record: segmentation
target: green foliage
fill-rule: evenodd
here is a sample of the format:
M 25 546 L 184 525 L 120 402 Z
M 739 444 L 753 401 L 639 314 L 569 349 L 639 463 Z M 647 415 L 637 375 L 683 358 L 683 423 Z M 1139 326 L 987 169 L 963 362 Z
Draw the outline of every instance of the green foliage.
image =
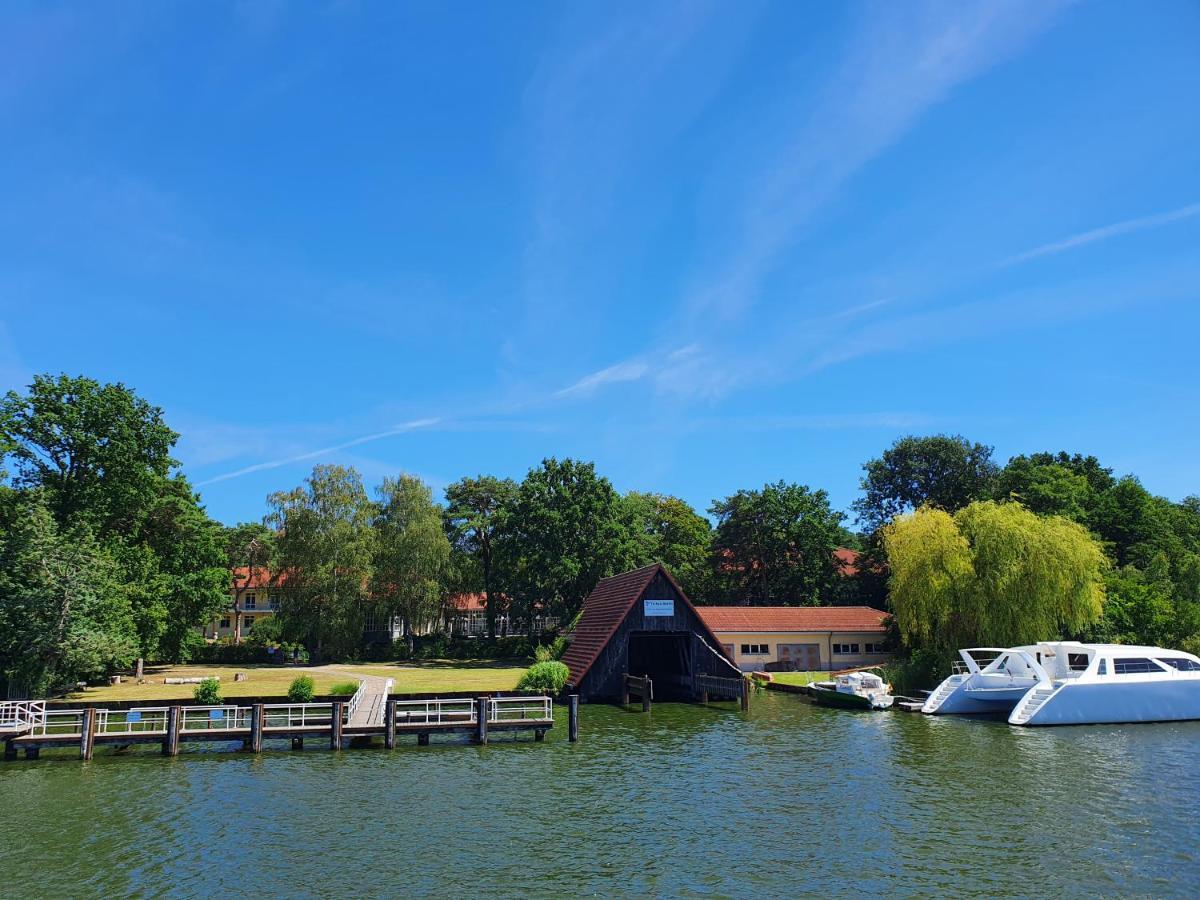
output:
M 888 523 L 895 516 L 927 505 L 953 513 L 973 501 L 991 498 L 997 469 L 991 458 L 992 448 L 968 441 L 960 436 L 935 435 L 928 437 L 907 436 L 897 441 L 877 459 L 870 460 L 862 466 L 866 474 L 860 483 L 865 496 L 853 504 L 856 513 L 872 530 Z
M 334 696 L 351 696 L 356 693 L 360 685 L 358 681 L 342 681 L 332 685 L 330 689 L 330 694 Z
M 1104 595 L 1103 578 L 1108 565 L 1099 545 L 1080 525 L 1060 517 L 1039 517 L 1015 503 L 1002 504 L 987 501 L 970 504 L 954 515 L 927 506 L 896 520 L 882 530 L 891 574 L 889 585 L 893 611 L 901 637 L 907 645 L 945 651 L 973 645 L 1011 646 L 1043 640 L 1062 634 L 1077 635 L 1100 620 Z
M 6 493 L 0 507 L 0 673 L 19 692 L 40 696 L 51 686 L 94 677 L 131 664 L 138 653 L 138 635 L 127 592 L 120 582 L 114 562 L 93 540 L 90 530 L 82 526 L 64 530 L 58 525 L 40 489 Z
M 293 680 L 290 685 L 287 693 L 288 701 L 295 703 L 307 703 L 312 702 L 315 694 L 314 682 L 311 676 L 305 675 L 300 675 Z
M 614 572 L 619 561 L 622 530 L 618 515 L 618 497 L 607 479 L 597 476 L 593 464 L 549 458 L 538 468 L 531 470 L 518 488 L 496 547 L 500 575 L 498 587 L 512 599 L 517 615 L 532 624 L 536 604 L 541 603 L 546 613 L 567 619 L 576 613 L 587 595 L 601 578 Z
M 712 530 L 710 523 L 683 500 L 671 496 L 652 493 L 632 492 L 619 499 L 618 514 L 623 530 L 623 544 L 620 569 L 631 569 L 657 562 L 664 563 L 688 594 L 698 594 L 706 590 L 708 570 L 707 559 Z
M 570 673 L 566 665 L 557 661 L 541 661 L 534 664 L 524 673 L 517 686 L 518 690 L 540 691 L 553 696 L 561 693 L 565 686 Z
M 938 684 L 951 674 L 953 662 L 957 655 L 949 650 L 935 650 L 918 648 L 889 662 L 881 667 L 881 675 L 886 683 L 890 684 L 895 694 L 913 696 L 918 690 L 929 689 Z
M 502 528 L 503 518 L 515 498 L 517 487 L 513 480 L 481 475 L 475 478 L 464 478 L 450 485 L 446 490 L 445 528 L 456 552 L 473 560 L 476 564 L 470 567 L 461 565 L 455 567 L 457 573 L 478 572 L 478 585 L 460 584 L 455 586 L 461 591 L 482 589 L 485 595 L 488 637 L 494 637 L 496 633 L 497 604 L 493 596 L 496 539 Z
M 360 642 L 365 618 L 366 593 L 371 573 L 376 538 L 371 525 L 373 511 L 358 473 L 348 467 L 318 465 L 302 487 L 273 494 L 267 499 L 271 509 L 268 519 L 278 532 L 277 551 L 280 602 L 277 614 L 286 633 L 304 637 L 319 658 L 324 652 L 336 656 L 349 652 Z
M 537 644 L 534 650 L 534 657 L 537 662 L 546 662 L 558 660 L 564 655 L 569 645 L 564 636 L 558 636 L 550 645 Z
M 779 481 L 756 491 L 743 490 L 721 501 L 715 501 L 710 511 L 719 520 L 712 541 L 711 555 L 717 595 L 721 600 L 764 605 L 796 605 L 817 604 L 829 596 L 838 577 L 833 554 L 841 534 L 841 513 L 831 511 L 827 494 L 822 490 L 812 491 L 806 486 Z
M 403 619 L 406 634 L 438 619 L 443 592 L 442 587 L 450 557 L 451 547 L 443 528 L 441 511 L 433 502 L 430 489 L 416 477 L 403 475 L 398 479 L 385 478 L 378 490 L 379 502 L 373 525 L 375 536 L 371 585 L 377 618 L 385 622 L 398 615 Z
M 223 704 L 220 682 L 215 678 L 204 678 L 196 687 L 193 695 L 196 703 L 206 706 L 218 706 Z

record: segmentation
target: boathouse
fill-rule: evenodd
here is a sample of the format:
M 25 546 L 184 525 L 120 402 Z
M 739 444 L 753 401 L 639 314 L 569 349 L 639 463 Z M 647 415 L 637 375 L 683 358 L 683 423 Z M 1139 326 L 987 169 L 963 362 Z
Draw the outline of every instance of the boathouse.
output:
M 568 691 L 578 693 L 584 702 L 617 701 L 623 694 L 625 674 L 652 678 L 655 700 L 697 701 L 704 695 L 698 679 L 702 675 L 741 679 L 743 675 L 722 650 L 720 642 L 664 566 L 658 563 L 602 580 L 586 599 L 570 646 L 562 661 L 569 667 Z

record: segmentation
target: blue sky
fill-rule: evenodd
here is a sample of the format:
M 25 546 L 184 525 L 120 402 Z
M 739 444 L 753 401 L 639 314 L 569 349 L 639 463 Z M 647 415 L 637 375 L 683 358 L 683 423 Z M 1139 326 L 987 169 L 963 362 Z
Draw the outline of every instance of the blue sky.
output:
M 618 488 L 673 492 L 705 510 L 713 498 L 782 478 L 825 488 L 843 509 L 856 497 L 861 464 L 905 433 L 954 432 L 994 445 L 998 457 L 1047 449 L 1089 452 L 1173 499 L 1200 491 L 1200 306 L 1200 7 L 1191 1 L 1039 3 L 620 4 L 146 3 L 0 3 L 0 388 L 21 387 L 34 372 L 68 372 L 124 382 L 161 407 L 182 438 L 177 453 L 212 514 L 229 523 L 261 517 L 268 492 L 293 486 L 319 461 L 356 465 L 370 485 L 401 470 L 423 476 L 438 490 L 465 473 L 520 476 L 547 454 L 592 459 Z

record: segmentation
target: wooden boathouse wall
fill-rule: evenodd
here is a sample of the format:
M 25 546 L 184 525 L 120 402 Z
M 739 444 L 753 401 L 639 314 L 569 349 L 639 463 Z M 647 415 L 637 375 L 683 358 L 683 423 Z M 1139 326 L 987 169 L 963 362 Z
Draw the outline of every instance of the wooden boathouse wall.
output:
M 676 642 L 663 641 L 663 652 L 675 652 L 671 644 L 676 643 L 687 657 L 678 680 L 655 676 L 655 699 L 702 700 L 698 677 L 704 675 L 742 679 L 742 674 L 724 654 L 721 646 L 683 592 L 661 564 L 603 580 L 585 602 L 584 613 L 576 630 L 576 640 L 563 658 L 573 672 L 569 682 L 585 702 L 619 702 L 624 692 L 624 676 L 648 674 L 637 670 L 637 650 L 631 655 L 631 645 L 639 645 L 639 637 L 676 636 Z M 669 601 L 671 615 L 648 614 L 665 610 L 667 605 L 653 601 Z

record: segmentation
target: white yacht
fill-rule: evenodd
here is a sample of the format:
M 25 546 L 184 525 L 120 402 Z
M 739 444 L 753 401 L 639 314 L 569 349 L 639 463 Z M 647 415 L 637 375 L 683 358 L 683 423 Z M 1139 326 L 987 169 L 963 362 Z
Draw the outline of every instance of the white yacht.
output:
M 1010 725 L 1057 725 L 1169 721 L 1200 719 L 1200 658 L 1184 652 L 1155 647 L 1067 642 L 1047 642 L 999 651 L 962 651 L 963 660 L 971 659 L 966 671 L 950 676 L 930 697 L 923 709 L 929 713 L 1007 712 Z M 980 666 L 972 654 L 998 653 L 987 665 Z
M 1034 667 L 1038 647 L 1031 646 L 1016 648 L 968 648 L 959 650 L 961 662 L 955 662 L 953 674 L 942 682 L 923 704 L 922 711 L 928 714 L 997 714 L 1010 712 L 1032 687 L 1039 683 L 1039 674 Z

